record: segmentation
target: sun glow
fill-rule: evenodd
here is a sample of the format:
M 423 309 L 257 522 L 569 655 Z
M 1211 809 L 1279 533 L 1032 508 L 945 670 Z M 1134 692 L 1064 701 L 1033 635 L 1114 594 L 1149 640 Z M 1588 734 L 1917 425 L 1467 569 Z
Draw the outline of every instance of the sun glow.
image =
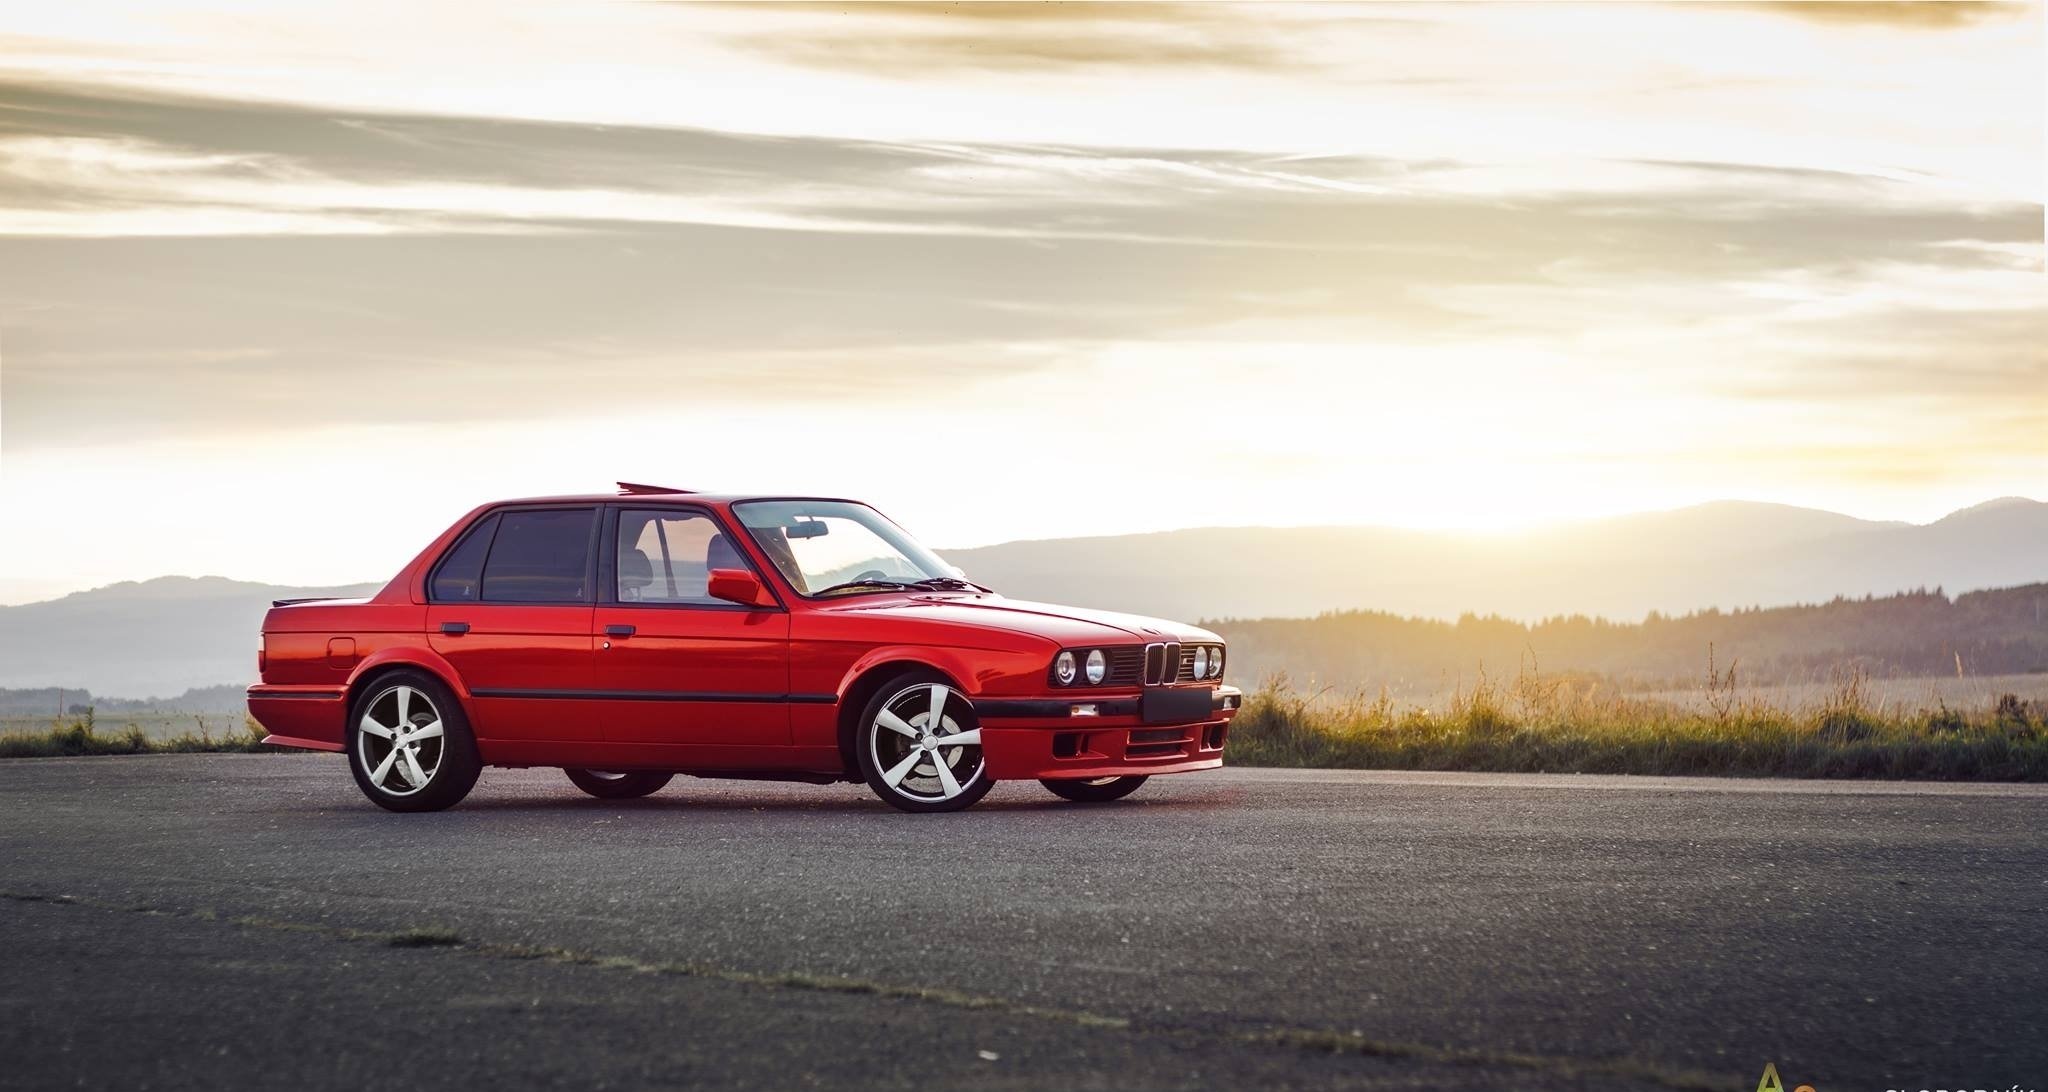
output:
M 469 505 L 490 497 L 599 488 L 618 478 L 868 498 L 938 546 L 1226 524 L 1376 524 L 1489 532 L 1735 496 L 1913 521 L 2048 482 L 2048 295 L 2042 271 L 2042 8 L 2029 3 L 1930 20 L 1862 4 L 1852 14 L 1726 4 L 1441 4 L 961 8 L 645 5 L 501 11 L 413 4 L 393 35 L 393 9 L 46 5 L 10 13 L 1 31 L 0 232 L 1 599 L 166 572 L 213 572 L 299 583 L 377 578 Z M 116 492 L 156 527 L 150 553 L 37 515 Z M 383 514 L 346 534 L 308 534 L 367 504 Z

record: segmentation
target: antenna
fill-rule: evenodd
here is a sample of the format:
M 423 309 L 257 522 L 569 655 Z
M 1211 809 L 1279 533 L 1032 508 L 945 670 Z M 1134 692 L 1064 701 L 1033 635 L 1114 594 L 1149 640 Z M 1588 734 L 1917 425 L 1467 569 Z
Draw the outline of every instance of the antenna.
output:
M 691 490 L 655 485 L 620 481 L 616 483 L 620 495 L 630 496 L 645 495 L 668 495 L 689 494 L 695 492 Z

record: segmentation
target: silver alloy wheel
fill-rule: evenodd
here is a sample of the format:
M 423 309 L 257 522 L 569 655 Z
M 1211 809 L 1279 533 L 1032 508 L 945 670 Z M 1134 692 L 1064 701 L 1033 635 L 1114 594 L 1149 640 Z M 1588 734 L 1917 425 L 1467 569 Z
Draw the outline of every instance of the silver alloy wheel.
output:
M 383 792 L 395 796 L 409 796 L 425 788 L 432 781 L 442 762 L 444 733 L 439 713 L 426 693 L 410 685 L 398 684 L 379 692 L 365 704 L 357 735 L 358 758 L 370 782 Z
M 960 722 L 946 712 L 952 689 L 941 683 L 919 683 L 900 690 L 883 703 L 867 734 L 870 757 L 886 786 L 907 799 L 929 804 L 951 800 L 976 785 L 983 775 L 980 728 L 961 730 Z

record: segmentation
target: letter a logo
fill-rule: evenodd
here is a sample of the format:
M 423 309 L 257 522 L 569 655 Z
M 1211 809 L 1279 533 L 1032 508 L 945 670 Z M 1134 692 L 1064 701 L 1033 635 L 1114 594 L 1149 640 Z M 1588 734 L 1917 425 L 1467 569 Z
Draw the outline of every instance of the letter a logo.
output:
M 1785 1092 L 1784 1087 L 1774 1064 L 1767 1062 L 1756 1092 Z

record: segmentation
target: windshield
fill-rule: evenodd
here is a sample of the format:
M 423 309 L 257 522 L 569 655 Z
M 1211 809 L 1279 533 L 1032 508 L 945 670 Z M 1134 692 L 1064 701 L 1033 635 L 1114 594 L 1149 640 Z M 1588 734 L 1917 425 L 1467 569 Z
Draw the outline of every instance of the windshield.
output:
M 745 501 L 732 506 L 741 523 L 794 588 L 805 596 L 854 594 L 908 587 L 935 588 L 967 588 L 957 571 L 872 509 L 852 502 L 812 500 Z

